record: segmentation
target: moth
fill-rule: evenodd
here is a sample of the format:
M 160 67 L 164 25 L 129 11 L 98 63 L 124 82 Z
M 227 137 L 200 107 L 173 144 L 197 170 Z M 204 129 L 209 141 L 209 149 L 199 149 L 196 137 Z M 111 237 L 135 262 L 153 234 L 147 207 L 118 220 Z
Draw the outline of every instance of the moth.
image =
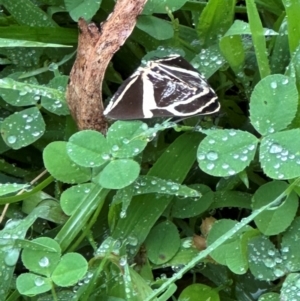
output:
M 179 55 L 171 55 L 164 58 L 148 61 L 145 67 L 140 67 L 127 79 L 122 84 L 112 98 L 104 111 L 104 115 L 111 119 L 129 120 L 132 119 L 141 119 L 157 117 L 185 117 L 211 114 L 219 111 L 220 107 L 216 94 L 207 82 L 205 78 L 188 62 Z

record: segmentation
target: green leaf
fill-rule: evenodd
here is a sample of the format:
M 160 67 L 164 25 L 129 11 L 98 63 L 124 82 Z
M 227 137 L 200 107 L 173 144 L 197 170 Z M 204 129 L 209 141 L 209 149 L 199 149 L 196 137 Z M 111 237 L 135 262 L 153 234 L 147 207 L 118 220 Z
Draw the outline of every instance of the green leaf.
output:
M 280 253 L 279 252 L 268 238 L 264 236 L 254 237 L 248 244 L 249 260 L 249 267 L 252 273 L 257 279 L 261 280 L 272 281 L 278 278 L 283 276 L 285 274 L 285 270 Z
M 3 138 L 7 145 L 14 149 L 19 149 L 26 146 L 31 144 L 40 138 L 44 134 L 45 128 L 45 124 L 41 114 L 38 108 L 34 107 L 18 112 L 16 112 L 8 117 L 2 122 L 1 127 L 1 134 Z
M 60 259 L 61 254 L 61 250 L 59 244 L 54 240 L 50 238 L 46 237 L 38 237 L 32 241 L 41 245 L 52 248 L 56 250 L 56 252 L 48 252 L 36 250 L 29 249 L 24 249 L 22 253 L 22 261 L 24 265 L 29 271 L 42 275 L 49 277 L 55 268 L 58 263 Z
M 280 300 L 297 300 L 299 297 L 299 292 L 298 288 L 299 284 L 299 280 L 300 276 L 299 277 L 299 272 L 295 273 L 292 273 L 288 274 L 284 281 L 282 285 L 280 296 Z
M 224 36 L 225 37 L 236 35 L 251 35 L 252 33 L 249 24 L 241 20 L 235 20 Z M 263 28 L 263 32 L 265 36 L 268 36 L 277 35 L 279 34 L 275 31 L 271 29 L 267 28 Z
M 1 88 L 0 90 L 0 94 L 3 99 L 9 104 L 13 106 L 18 106 L 22 107 L 23 106 L 36 105 L 36 104 L 40 99 L 40 97 L 35 95 L 35 93 L 30 91 L 31 90 L 27 87 L 25 85 L 23 91 L 19 91 L 13 88 L 9 89 Z M 24 80 L 20 81 L 24 84 L 31 84 L 35 85 L 39 84 L 35 77 L 32 77 L 28 79 L 24 81 Z M 14 80 L 19 80 L 19 76 L 21 75 L 21 72 L 17 72 L 12 74 L 7 77 Z
M 216 45 L 212 45 L 206 49 L 202 49 L 200 53 L 194 57 L 191 63 L 193 66 L 195 68 L 207 78 L 211 76 L 223 66 L 225 62 L 225 60 L 220 51 L 219 46 L 215 44 Z
M 96 0 L 98 1 L 92 0 L 64 0 L 66 8 L 69 12 L 72 19 L 77 22 L 80 17 L 85 18 L 83 19 L 88 20 L 92 18 L 96 13 L 99 10 L 102 0 Z
M 245 59 L 246 54 L 244 49 L 241 36 L 236 35 L 233 35 L 229 36 L 224 36 L 220 41 L 220 49 L 222 54 L 233 70 L 236 74 L 241 71 L 244 65 Z
M 233 207 L 240 208 L 251 209 L 251 201 L 252 195 L 248 193 L 237 191 L 218 191 L 213 193 L 214 197 L 214 201 L 210 207 L 210 209 L 222 208 L 227 207 Z
M 84 257 L 80 254 L 76 253 L 66 253 L 61 259 L 54 271 L 51 277 L 54 283 L 59 286 L 64 287 L 70 286 L 75 284 L 87 273 L 88 264 Z
M 259 230 L 265 235 L 269 236 L 278 234 L 284 231 L 292 222 L 296 214 L 298 207 L 298 198 L 295 192 L 292 192 L 275 207 L 271 207 L 270 209 L 263 212 L 258 216 L 254 220 Z M 253 202 L 252 206 L 254 210 L 258 209 L 267 204 L 273 201 L 284 191 L 288 188 L 288 184 L 284 182 L 278 181 L 272 181 L 274 182 L 269 182 L 259 187 L 256 191 L 253 196 Z
M 128 159 L 121 159 L 115 160 L 110 162 L 103 170 L 100 175 L 99 184 L 103 187 L 109 189 L 120 189 L 125 187 L 133 183 L 137 178 L 139 174 L 140 170 L 140 166 L 136 161 Z
M 24 25 L 22 26 L 14 24 L 9 25 L 11 26 L 0 26 L 0 35 L 2 38 L 9 39 L 11 44 L 10 46 L 27 46 L 23 44 L 28 42 L 28 46 L 33 47 L 61 47 L 64 45 L 59 45 L 55 43 L 66 44 L 73 44 L 77 42 L 78 35 L 78 31 L 76 28 L 62 27 L 33 27 Z M 35 41 L 32 41 L 34 36 Z M 63 47 L 69 47 L 68 45 Z M 21 38 L 23 40 L 18 40 Z M 12 2 L 7 0 L 5 1 Z M 2 41 L 0 38 L 0 42 Z
M 33 27 L 56 27 L 57 25 L 48 14 L 44 11 L 37 5 L 30 1 L 26 0 L 21 0 L 17 2 L 8 0 L 1 0 L 1 3 L 6 9 L 10 14 L 13 19 L 20 25 L 27 25 Z
M 221 300 L 217 291 L 208 286 L 203 284 L 196 283 L 188 286 L 182 291 L 179 297 L 178 301 L 187 301 L 185 300 L 194 301 L 200 301 L 199 297 L 201 296 L 201 300 L 217 301 Z
M 248 269 L 248 244 L 250 239 L 255 236 L 259 235 L 259 231 L 255 229 L 253 229 L 244 233 L 226 249 L 226 264 L 231 271 L 235 274 L 240 275 L 242 275 L 246 273 Z
M 0 79 L 0 88 L 13 90 L 20 91 L 18 95 L 22 94 L 25 95 L 29 93 L 35 96 L 33 97 L 43 96 L 63 102 L 65 102 L 65 93 L 56 89 L 40 85 L 28 83 L 17 81 L 9 77 L 5 77 L 7 78 Z
M 180 240 L 178 231 L 176 226 L 172 223 L 168 221 L 165 221 L 153 227 L 148 236 L 145 242 L 147 250 L 147 254 L 149 258 L 154 264 L 159 265 L 165 263 L 171 259 L 175 255 L 178 250 L 180 246 Z
M 233 175 L 241 171 L 249 165 L 255 154 L 256 146 L 258 141 L 256 137 L 247 132 L 232 130 L 216 130 L 214 131 L 210 131 L 208 136 L 203 139 L 200 144 L 197 151 L 197 158 L 200 168 L 208 174 L 216 176 L 228 176 Z
M 100 133 L 96 131 L 90 130 L 85 130 L 76 133 L 70 137 L 69 141 L 67 144 L 67 152 L 72 161 L 81 166 L 86 167 L 96 167 L 105 164 L 110 157 L 109 154 L 109 148 L 106 141 L 105 137 Z
M 129 291 L 126 295 L 126 299 L 128 300 L 136 300 L 137 298 L 141 300 L 146 300 L 149 295 L 153 292 L 152 288 L 149 286 L 149 282 L 145 279 L 144 275 L 140 275 L 132 266 L 128 266 L 127 270 L 127 265 L 125 269 L 126 273 L 123 278 L 124 280 L 125 286 Z M 114 298 L 115 301 L 124 301 L 125 299 L 122 299 Z M 111 299 L 109 296 L 109 300 Z
M 50 279 L 35 274 L 29 273 L 24 273 L 19 276 L 18 277 L 16 281 L 16 286 L 20 294 L 30 296 L 34 296 L 38 294 L 41 294 L 48 291 L 52 289 L 52 283 Z
M 192 237 L 187 237 L 183 239 L 181 239 L 181 244 L 180 248 L 173 258 L 171 260 L 164 264 L 165 267 L 179 266 L 188 264 L 193 258 L 199 254 L 199 250 L 194 246 Z
M 277 293 L 264 293 L 266 294 L 262 294 L 259 298 L 258 301 L 280 301 L 280 295 Z
M 107 136 L 107 143 L 110 149 L 110 154 L 115 158 L 131 158 L 137 155 L 143 151 L 147 144 L 147 141 L 143 134 L 149 128 L 146 124 L 140 121 L 117 121 L 108 129 Z
M 207 210 L 214 201 L 214 195 L 209 187 L 205 185 L 199 184 L 195 184 L 190 187 L 200 191 L 202 195 L 200 198 L 182 197 L 176 196 L 173 201 L 171 209 L 171 216 L 177 218 L 186 218 L 193 217 L 199 215 Z
M 285 67 L 289 65 L 291 59 L 288 42 L 288 35 L 286 34 L 287 28 L 287 23 L 286 16 L 284 19 L 282 15 L 282 21 L 278 30 L 278 35 L 275 40 L 273 50 L 272 48 L 272 52 L 270 55 L 270 65 L 272 73 L 272 74 L 285 73 L 285 76 L 290 74 L 286 73 L 285 72 L 287 68 Z M 295 51 L 294 56 L 296 53 Z
M 122 212 L 125 213 L 130 203 L 133 196 L 151 193 L 156 193 L 168 195 L 176 195 L 182 202 L 181 198 L 186 200 L 185 204 L 196 203 L 198 204 L 203 202 L 201 195 L 197 190 L 191 188 L 184 185 L 181 185 L 175 182 L 162 179 L 156 177 L 148 176 L 140 176 L 132 185 L 128 186 L 123 189 L 118 190 L 113 199 L 113 204 L 122 204 Z M 184 206 L 183 203 L 179 202 L 179 207 Z M 178 210 L 182 211 L 181 209 Z
M 187 1 L 188 0 L 167 0 L 163 1 L 159 0 L 149 0 L 147 1 L 142 13 L 144 15 L 148 15 L 156 13 L 161 14 L 165 14 L 167 13 L 166 6 L 169 10 L 174 11 L 175 11 L 181 8 Z
M 85 184 L 81 184 L 73 186 L 69 188 L 64 191 L 63 192 L 60 199 L 60 204 L 62 209 L 66 215 L 72 215 L 75 211 L 77 207 L 81 206 L 81 204 L 85 199 L 86 196 L 95 185 L 92 183 L 83 183 Z
M 209 0 L 206 5 L 200 16 L 198 24 L 196 28 L 198 35 L 200 39 L 200 45 L 205 48 L 209 47 L 210 45 L 217 44 L 219 39 L 228 29 L 231 25 L 233 21 L 234 16 L 235 0 L 231 0 L 227 1 L 225 6 L 223 0 Z
M 28 229 L 29 229 L 39 216 L 40 212 L 43 210 L 41 207 L 37 207 L 28 215 L 25 218 L 17 220 L 18 219 L 12 219 L 6 222 L 4 229 L 0 231 L 0 260 L 2 264 L 2 273 L 0 273 L 0 290 L 2 295 L 5 296 L 8 292 L 10 288 L 11 282 L 12 284 L 15 267 L 19 257 L 20 249 L 25 246 L 22 242 L 23 238 L 24 239 Z M 25 286 L 24 289 L 26 289 L 30 286 Z
M 87 168 L 76 165 L 75 163 L 71 161 L 67 153 L 67 148 L 66 150 L 67 142 L 56 141 L 49 144 L 47 146 L 44 150 L 43 155 L 44 164 L 47 169 L 53 177 L 62 182 L 72 184 L 85 182 L 91 179 L 91 169 Z
M 67 104 L 65 98 L 64 100 L 60 99 L 55 99 L 43 96 L 41 99 L 41 105 L 47 110 L 57 115 L 60 115 L 65 116 L 70 114 L 70 112 Z M 47 86 L 51 88 L 56 89 L 59 91 L 64 92 L 66 91 L 66 88 L 69 77 L 67 76 L 56 76 L 51 80 Z
M 39 48 L 48 47 L 54 47 L 52 48 L 64 47 L 62 48 L 73 47 L 67 45 L 51 43 L 44 43 L 35 41 L 25 40 L 16 40 L 0 38 L 0 46 L 1 48 L 8 47 L 41 47 Z M 44 30 L 44 28 L 41 29 Z M 61 29 L 64 30 L 64 28 Z M 1 33 L 1 29 L 0 31 Z
M 299 243 L 298 241 L 300 225 L 300 217 L 296 217 L 290 226 L 287 230 L 283 235 L 281 245 L 281 252 L 283 256 L 284 263 L 288 270 L 292 272 L 295 272 L 300 270 L 300 252 L 298 252 L 299 248 Z
M 159 18 L 152 16 L 140 16 L 138 19 L 136 26 L 141 30 L 145 32 L 154 38 L 158 40 L 165 40 L 169 39 L 173 37 L 174 33 L 172 25 L 168 22 Z
M 241 80 L 244 80 L 240 76 L 240 72 L 245 72 L 243 71 L 246 55 L 246 50 L 251 47 L 250 43 L 247 43 L 245 39 L 245 35 L 251 35 L 251 32 L 249 24 L 243 21 L 239 20 L 235 20 L 234 22 L 224 36 L 220 39 L 220 47 L 221 51 L 227 62 Z M 264 28 L 264 34 L 269 36 L 278 34 L 273 30 Z
M 226 265 L 228 256 L 232 253 L 234 253 L 239 256 L 238 260 L 241 265 L 240 270 L 243 274 L 247 268 L 247 262 L 243 257 L 246 255 L 241 251 L 235 249 L 243 247 L 240 243 L 240 235 L 248 229 L 244 227 L 238 234 L 231 237 L 223 244 L 216 249 L 211 252 L 210 255 L 214 260 L 221 264 Z M 217 239 L 223 235 L 231 229 L 235 227 L 237 222 L 232 220 L 226 219 L 222 219 L 215 222 L 212 227 L 208 234 L 207 239 L 207 247 L 214 243 Z
M 170 181 L 151 176 L 140 176 L 137 180 L 133 185 L 136 194 L 158 193 L 165 194 L 174 195 L 184 197 L 190 197 L 197 198 L 201 197 L 201 193 L 194 189 L 177 183 L 173 181 Z
M 265 135 L 279 131 L 286 128 L 291 123 L 297 112 L 298 100 L 298 91 L 294 80 L 284 75 L 277 74 L 268 76 L 261 80 L 255 87 L 251 95 L 250 112 L 251 122 L 257 131 L 263 135 Z
M 262 139 L 260 149 L 260 161 L 263 169 L 266 175 L 274 179 L 292 179 L 298 177 L 300 174 L 300 152 L 299 154 L 300 144 L 299 137 L 300 133 L 300 129 L 294 129 L 286 131 L 272 134 Z
M 15 184 L 8 184 L 10 183 L 4 184 L 0 183 L 0 196 L 1 196 L 17 192 L 23 189 L 30 187 L 28 184 L 19 184 L 13 183 Z

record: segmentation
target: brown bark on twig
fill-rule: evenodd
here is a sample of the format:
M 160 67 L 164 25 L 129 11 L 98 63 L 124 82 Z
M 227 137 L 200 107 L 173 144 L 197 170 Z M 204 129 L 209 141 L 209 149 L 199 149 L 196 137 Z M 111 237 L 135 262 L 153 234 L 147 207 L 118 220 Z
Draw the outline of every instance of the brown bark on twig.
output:
M 106 69 L 113 55 L 124 43 L 132 31 L 136 23 L 136 18 L 141 12 L 147 0 L 119 0 L 116 4 L 113 12 L 101 26 L 100 31 L 94 23 L 88 24 L 81 18 L 78 23 L 80 32 L 78 42 L 77 57 L 71 71 L 69 84 L 67 88 L 66 97 L 71 113 L 76 122 L 79 129 L 93 129 L 105 133 L 107 128 L 107 122 L 103 115 L 102 90 L 102 83 Z

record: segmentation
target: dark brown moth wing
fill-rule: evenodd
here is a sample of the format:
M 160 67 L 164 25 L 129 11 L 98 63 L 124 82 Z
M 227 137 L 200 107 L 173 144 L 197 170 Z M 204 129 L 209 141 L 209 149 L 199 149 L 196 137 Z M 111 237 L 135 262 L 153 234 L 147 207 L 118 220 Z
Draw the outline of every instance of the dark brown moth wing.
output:
M 148 62 L 145 68 L 140 67 L 134 74 L 121 85 L 104 112 L 107 117 L 114 119 L 137 119 L 157 117 L 186 117 L 190 116 L 210 114 L 218 111 L 220 107 L 217 96 L 204 77 L 199 74 L 189 63 L 179 56 L 174 55 L 166 58 Z
M 104 115 L 112 119 L 130 120 L 131 119 L 139 119 L 143 118 L 143 113 L 142 106 L 138 105 L 139 99 L 143 99 L 143 83 L 139 78 L 141 74 L 137 74 L 134 76 L 132 76 L 125 80 L 114 95 L 109 104 L 104 111 Z

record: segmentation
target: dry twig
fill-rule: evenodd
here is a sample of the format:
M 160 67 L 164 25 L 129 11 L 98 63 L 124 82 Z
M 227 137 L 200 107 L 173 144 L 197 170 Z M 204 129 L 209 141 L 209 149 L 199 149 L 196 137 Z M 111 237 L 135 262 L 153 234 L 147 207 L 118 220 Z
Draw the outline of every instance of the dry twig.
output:
M 102 90 L 102 83 L 106 69 L 113 55 L 124 43 L 132 31 L 136 23 L 136 18 L 141 12 L 147 0 L 119 0 L 116 4 L 113 12 L 101 26 L 100 31 L 94 23 L 88 24 L 81 18 L 78 22 L 80 31 L 78 44 L 77 57 L 72 69 L 70 76 L 70 81 L 67 90 L 66 98 L 72 115 L 76 122 L 79 129 L 93 129 L 105 133 L 107 128 L 107 123 L 103 115 Z

